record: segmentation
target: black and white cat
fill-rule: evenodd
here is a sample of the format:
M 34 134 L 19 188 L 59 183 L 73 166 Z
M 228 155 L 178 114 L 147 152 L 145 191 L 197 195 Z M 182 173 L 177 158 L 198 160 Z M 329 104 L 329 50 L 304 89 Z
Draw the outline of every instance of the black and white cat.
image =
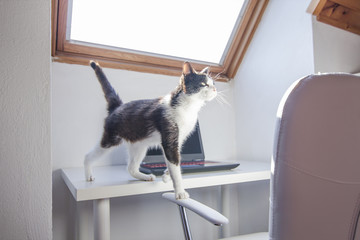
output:
M 179 84 L 174 91 L 163 97 L 153 99 L 132 101 L 127 103 L 123 103 L 108 81 L 100 66 L 92 60 L 90 64 L 94 70 L 101 85 L 108 104 L 108 115 L 105 120 L 103 136 L 100 142 L 95 146 L 93 150 L 86 155 L 84 163 L 86 180 L 93 181 L 92 165 L 94 161 L 108 151 L 109 148 L 120 144 L 124 140 L 128 145 L 129 154 L 130 158 L 128 162 L 128 171 L 133 177 L 141 180 L 150 181 L 155 180 L 155 176 L 151 174 L 144 174 L 139 171 L 140 165 L 149 147 L 162 147 L 165 156 L 168 169 L 164 172 L 163 181 L 166 182 L 172 180 L 177 200 L 190 197 L 182 185 L 182 180 L 180 164 L 181 159 L 180 152 L 183 143 L 193 130 L 196 123 L 199 111 L 204 104 L 217 96 L 217 91 L 214 85 L 214 80 L 208 75 L 208 68 L 203 69 L 200 73 L 197 73 L 188 62 L 184 62 L 182 75 Z

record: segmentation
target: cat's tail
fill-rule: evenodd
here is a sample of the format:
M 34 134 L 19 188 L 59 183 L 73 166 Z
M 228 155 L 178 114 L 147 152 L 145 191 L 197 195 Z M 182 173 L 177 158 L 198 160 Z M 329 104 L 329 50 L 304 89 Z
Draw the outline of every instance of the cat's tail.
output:
M 108 105 L 107 109 L 109 114 L 110 114 L 118 107 L 123 103 L 122 101 L 109 82 L 102 69 L 99 64 L 93 61 L 90 61 L 90 65 L 94 70 L 101 85 L 104 93 L 104 95 L 107 101 Z

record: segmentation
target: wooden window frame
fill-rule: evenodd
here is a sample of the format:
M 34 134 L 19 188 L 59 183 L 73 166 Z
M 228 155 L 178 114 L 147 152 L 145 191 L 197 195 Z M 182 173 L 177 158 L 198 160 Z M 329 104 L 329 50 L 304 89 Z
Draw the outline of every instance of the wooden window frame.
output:
M 72 41 L 66 40 L 66 30 L 68 7 L 68 0 L 52 0 L 52 53 L 53 61 L 75 64 L 87 65 L 90 59 L 96 59 L 102 66 L 107 67 L 143 72 L 176 76 L 180 75 L 183 63 L 186 59 L 165 56 L 153 54 L 148 54 L 127 50 L 120 50 L 115 48 L 103 47 L 100 45 L 93 45 Z M 228 81 L 234 77 L 248 47 L 262 16 L 268 2 L 268 0 L 249 0 L 243 13 L 243 17 L 238 23 L 236 31 L 234 33 L 226 55 L 221 64 L 206 63 L 199 61 L 191 61 L 195 69 L 201 69 L 210 65 L 211 73 L 218 76 L 217 81 Z

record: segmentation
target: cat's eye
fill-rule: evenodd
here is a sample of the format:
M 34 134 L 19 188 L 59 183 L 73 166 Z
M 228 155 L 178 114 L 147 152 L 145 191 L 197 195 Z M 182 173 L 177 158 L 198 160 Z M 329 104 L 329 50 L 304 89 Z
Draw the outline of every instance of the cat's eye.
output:
M 209 86 L 207 83 L 203 82 L 201 82 L 201 85 L 204 86 Z

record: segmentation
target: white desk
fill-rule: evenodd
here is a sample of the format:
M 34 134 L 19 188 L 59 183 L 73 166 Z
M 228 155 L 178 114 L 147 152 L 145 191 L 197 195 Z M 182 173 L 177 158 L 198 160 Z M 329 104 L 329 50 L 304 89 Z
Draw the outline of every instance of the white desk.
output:
M 76 201 L 80 201 L 93 200 L 94 204 L 94 223 L 95 239 L 100 239 L 105 240 L 110 239 L 110 198 L 160 192 L 173 191 L 173 186 L 171 182 L 163 183 L 161 177 L 157 177 L 156 181 L 151 182 L 139 181 L 130 176 L 124 165 L 117 166 L 95 167 L 94 170 L 95 182 L 85 182 L 84 168 L 76 168 L 62 169 L 62 176 L 71 193 Z M 270 179 L 270 162 L 259 162 L 241 161 L 240 166 L 233 170 L 227 171 L 211 172 L 191 174 L 183 174 L 183 184 L 186 189 L 214 186 L 256 181 Z

